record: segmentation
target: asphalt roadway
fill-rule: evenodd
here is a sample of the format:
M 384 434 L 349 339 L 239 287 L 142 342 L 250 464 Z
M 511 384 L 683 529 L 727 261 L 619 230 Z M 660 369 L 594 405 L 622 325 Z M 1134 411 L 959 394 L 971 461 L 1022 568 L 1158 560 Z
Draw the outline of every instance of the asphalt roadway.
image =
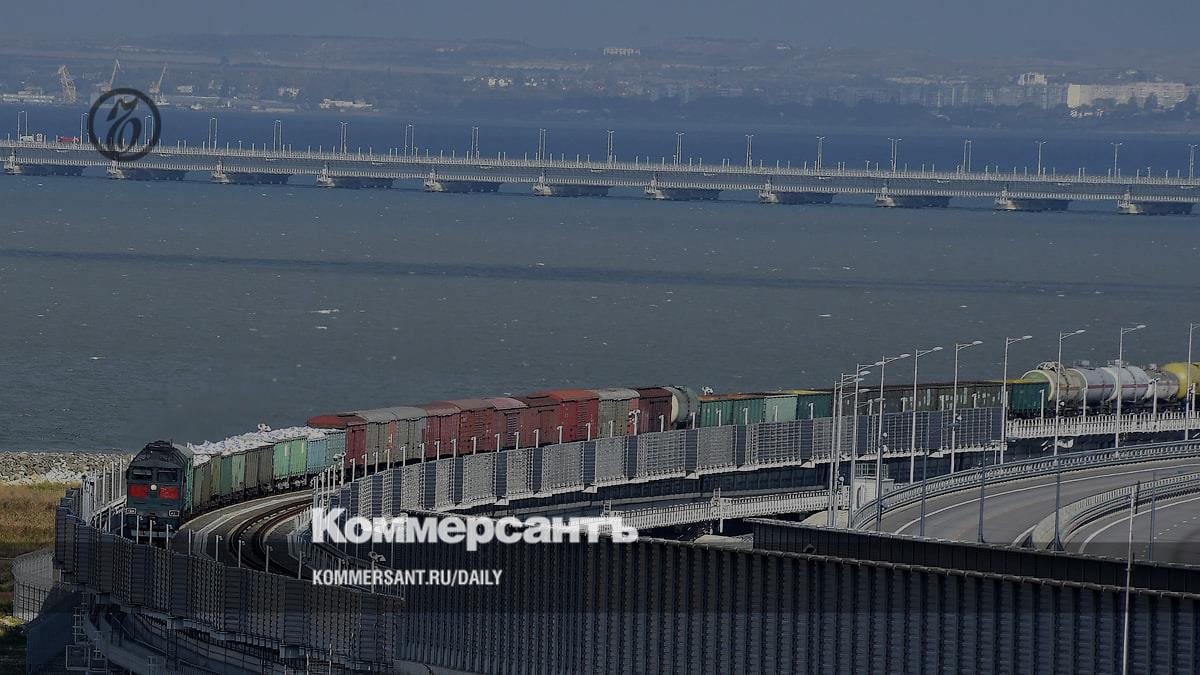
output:
M 991 543 L 1010 545 L 1024 540 L 1042 518 L 1053 514 L 1055 501 L 1055 476 L 1051 474 L 986 486 L 984 502 L 984 540 Z M 1174 459 L 1063 472 L 1061 476 L 1061 506 L 1066 505 L 1097 493 L 1173 475 L 1200 471 L 1200 458 L 1176 458 Z M 977 542 L 980 495 L 978 485 L 954 493 L 927 498 L 925 508 L 925 537 L 968 542 Z M 1167 506 L 1165 502 L 1156 509 L 1156 531 L 1177 538 L 1200 533 L 1200 498 Z M 882 525 L 884 531 L 913 535 L 920 534 L 920 502 L 884 514 Z M 1177 562 L 1200 563 L 1200 544 L 1188 547 L 1175 547 L 1176 555 L 1185 556 Z M 1084 548 L 1086 553 L 1110 555 L 1114 552 L 1095 543 Z M 1166 559 L 1168 548 L 1155 545 L 1155 559 Z M 1126 530 L 1120 533 L 1120 542 L 1127 541 L 1128 520 Z M 1119 526 L 1107 529 L 1110 536 Z M 1126 555 L 1122 546 L 1120 556 Z

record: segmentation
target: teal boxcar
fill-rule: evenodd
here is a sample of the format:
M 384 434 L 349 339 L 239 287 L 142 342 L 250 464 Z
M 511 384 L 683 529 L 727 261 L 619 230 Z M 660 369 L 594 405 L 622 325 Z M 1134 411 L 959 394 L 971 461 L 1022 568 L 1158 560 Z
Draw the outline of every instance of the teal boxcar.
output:
M 763 402 L 762 418 L 756 421 L 765 422 L 788 422 L 797 420 L 797 395 L 788 393 L 763 393 Z
M 1042 414 L 1046 403 L 1049 399 L 1049 383 L 1044 381 L 1010 380 L 1008 386 L 1009 415 L 1013 417 L 1036 417 Z M 1053 403 L 1049 407 L 1053 411 Z
M 247 463 L 253 461 L 257 463 L 258 475 L 257 474 L 258 481 L 254 487 L 261 493 L 270 492 L 273 488 L 273 445 L 267 445 L 252 449 L 247 455 Z
M 224 455 L 218 458 L 213 459 L 220 462 L 219 473 L 219 495 L 223 498 L 230 497 L 233 493 L 233 455 Z
M 232 480 L 232 493 L 240 495 L 246 490 L 245 473 L 246 475 L 245 466 L 246 468 L 245 454 L 240 452 L 229 456 L 231 460 Z
M 326 432 L 324 437 L 311 439 L 308 441 L 305 472 L 309 474 L 316 474 L 328 466 L 328 447 L 331 433 Z
M 734 424 L 757 423 L 763 419 L 763 396 L 748 394 L 724 394 L 700 396 L 700 426 L 704 427 Z
M 826 418 L 832 416 L 832 393 L 827 391 L 805 390 L 788 390 L 797 396 L 797 419 L 805 419 Z
M 306 475 L 308 439 L 301 438 L 290 441 L 287 455 L 289 463 L 288 474 L 293 477 Z
M 289 474 L 289 461 L 288 456 L 289 444 L 286 440 L 272 444 L 271 448 L 272 452 L 272 472 L 273 478 L 276 483 L 286 480 Z

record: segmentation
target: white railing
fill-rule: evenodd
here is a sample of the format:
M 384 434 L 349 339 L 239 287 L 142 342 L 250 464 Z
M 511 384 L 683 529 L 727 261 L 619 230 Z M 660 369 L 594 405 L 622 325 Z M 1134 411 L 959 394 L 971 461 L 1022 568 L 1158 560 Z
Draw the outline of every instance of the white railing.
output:
M 1082 417 L 1060 417 L 1056 425 L 1054 417 L 1010 420 L 1007 427 L 1007 437 L 1017 439 L 1040 438 L 1053 438 L 1057 426 L 1057 436 L 1113 435 L 1116 431 L 1116 415 L 1107 414 Z M 1125 414 L 1121 416 L 1121 433 L 1151 433 L 1200 429 L 1200 416 L 1177 412 L 1167 412 L 1156 415 L 1149 413 Z

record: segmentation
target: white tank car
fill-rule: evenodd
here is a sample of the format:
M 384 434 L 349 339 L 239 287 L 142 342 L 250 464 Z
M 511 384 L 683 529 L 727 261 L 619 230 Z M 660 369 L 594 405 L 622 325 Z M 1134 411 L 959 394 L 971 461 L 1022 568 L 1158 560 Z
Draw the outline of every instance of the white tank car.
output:
M 1156 399 L 1160 402 L 1168 402 L 1176 399 L 1179 389 L 1179 383 L 1176 374 L 1127 365 L 1120 367 L 1113 365 L 1098 368 L 1081 366 L 1062 366 L 1054 362 L 1046 362 L 1023 375 L 1021 379 L 1049 383 L 1048 401 L 1056 401 L 1060 395 L 1064 407 L 1078 407 L 1085 401 L 1090 408 L 1115 403 L 1118 393 L 1117 383 L 1119 378 L 1123 405 L 1149 405 Z

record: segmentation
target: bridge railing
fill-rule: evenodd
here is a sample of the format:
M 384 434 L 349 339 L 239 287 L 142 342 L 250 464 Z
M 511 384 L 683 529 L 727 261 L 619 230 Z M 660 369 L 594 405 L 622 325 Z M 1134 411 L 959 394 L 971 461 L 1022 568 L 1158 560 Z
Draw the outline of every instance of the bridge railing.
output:
M 990 484 L 1024 479 L 1057 472 L 1079 470 L 1101 466 L 1127 464 L 1165 458 L 1194 456 L 1200 453 L 1200 440 L 1137 445 L 1076 453 L 1062 453 L 1055 457 L 1039 458 L 971 469 L 907 485 L 887 493 L 880 497 L 884 517 L 890 511 L 919 502 L 923 495 L 927 498 L 978 486 L 986 473 L 986 482 Z M 877 500 L 871 500 L 856 510 L 849 521 L 852 529 L 865 529 L 873 525 L 877 514 Z
M 1135 504 L 1140 505 L 1155 499 L 1165 499 L 1200 492 L 1200 473 L 1191 473 L 1183 475 L 1172 476 L 1136 486 L 1126 486 L 1090 496 L 1063 506 L 1058 513 L 1058 538 L 1060 542 L 1070 538 L 1075 531 L 1098 519 L 1128 508 L 1131 494 L 1137 489 L 1139 493 Z M 1026 544 L 1035 548 L 1049 548 L 1055 544 L 1055 513 L 1039 521 L 1030 534 Z
M 718 164 L 676 163 L 660 160 L 613 161 L 547 157 L 543 159 L 405 153 L 376 153 L 369 148 L 365 153 L 359 149 L 349 152 L 235 147 L 215 148 L 179 145 L 158 147 L 150 157 L 180 155 L 215 159 L 224 157 L 282 161 L 356 162 L 367 161 L 380 164 L 424 166 L 475 166 L 594 171 L 649 172 L 691 174 L 701 173 L 753 177 L 758 184 L 768 177 L 789 177 L 823 179 L 851 179 L 966 182 L 992 183 L 1003 182 L 1064 185 L 1153 186 L 1190 189 L 1200 186 L 1200 180 L 1181 177 L 1088 175 L 1081 172 L 1067 175 L 1052 173 L 1034 175 L 986 170 L 982 172 L 919 170 L 857 169 L 842 165 L 818 169 L 811 165 L 798 166 L 757 164 L 748 166 L 731 162 Z M 52 152 L 94 152 L 90 144 L 78 143 L 38 142 L 0 139 L 0 147 L 12 150 L 40 150 Z
M 638 529 L 648 529 L 704 522 L 721 522 L 725 520 L 784 513 L 796 513 L 828 509 L 830 500 L 829 490 L 812 490 L 806 491 L 743 497 L 721 497 L 717 492 L 711 499 L 670 505 L 624 510 L 605 508 L 601 515 L 610 516 L 619 516 L 624 524 Z M 844 508 L 848 501 L 849 490 L 844 487 L 839 490 L 837 508 Z
M 1015 419 L 1008 422 L 1007 436 L 1011 438 L 1053 438 L 1057 426 L 1058 436 L 1113 435 L 1117 428 L 1117 418 L 1114 413 L 1084 417 L 1062 417 L 1056 422 L 1053 417 L 1042 419 Z M 1200 429 L 1200 416 L 1191 415 L 1181 412 L 1164 412 L 1156 415 L 1149 413 L 1123 414 L 1120 420 L 1121 433 L 1151 433 Z

